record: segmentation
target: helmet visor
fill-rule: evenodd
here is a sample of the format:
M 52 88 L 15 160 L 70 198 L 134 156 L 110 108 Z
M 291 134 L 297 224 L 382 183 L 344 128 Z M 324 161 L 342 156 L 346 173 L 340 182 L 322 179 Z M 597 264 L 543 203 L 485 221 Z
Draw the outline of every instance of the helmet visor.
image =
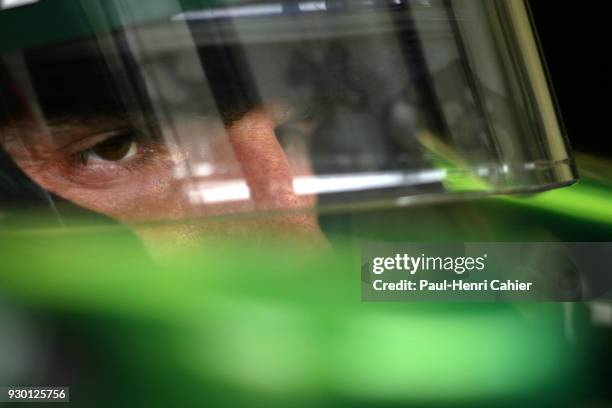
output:
M 2 57 L 2 112 L 0 122 L 4 162 L 16 165 L 12 172 L 4 171 L 5 197 L 24 196 L 19 180 L 31 180 L 37 189 L 115 218 L 144 220 L 377 203 L 405 204 L 481 194 L 538 191 L 572 183 L 577 178 L 523 1 L 473 0 L 241 1 L 181 3 L 170 0 L 156 3 L 172 6 L 170 15 L 138 20 L 141 7 L 128 0 L 111 0 L 102 5 L 81 1 L 79 25 L 89 33 L 7 52 Z

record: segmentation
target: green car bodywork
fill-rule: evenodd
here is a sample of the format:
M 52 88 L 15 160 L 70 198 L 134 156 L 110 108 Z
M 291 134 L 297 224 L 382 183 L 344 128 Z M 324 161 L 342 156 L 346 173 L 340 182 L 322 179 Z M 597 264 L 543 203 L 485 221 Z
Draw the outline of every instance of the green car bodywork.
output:
M 52 312 L 79 326 L 94 347 L 104 354 L 92 371 L 100 375 L 85 379 L 79 386 L 91 391 L 97 404 L 163 406 L 176 399 L 187 405 L 199 403 L 264 405 L 353 406 L 410 404 L 429 405 L 487 404 L 492 401 L 508 401 L 509 405 L 537 400 L 558 403 L 570 401 L 590 384 L 587 357 L 588 330 L 577 334 L 584 340 L 569 342 L 564 321 L 567 304 L 446 303 L 370 303 L 360 301 L 360 243 L 362 239 L 394 241 L 604 241 L 610 235 L 612 219 L 610 184 L 598 175 L 607 163 L 584 157 L 582 167 L 587 177 L 575 186 L 526 197 L 493 197 L 467 202 L 323 215 L 321 221 L 336 249 L 336 256 L 314 257 L 279 243 L 252 252 L 236 242 L 178 256 L 167 266 L 152 264 L 130 234 L 101 227 L 61 232 L 44 229 L 28 233 L 8 227 L 0 236 L 0 251 L 3 261 L 0 285 L 2 297 L 29 310 Z

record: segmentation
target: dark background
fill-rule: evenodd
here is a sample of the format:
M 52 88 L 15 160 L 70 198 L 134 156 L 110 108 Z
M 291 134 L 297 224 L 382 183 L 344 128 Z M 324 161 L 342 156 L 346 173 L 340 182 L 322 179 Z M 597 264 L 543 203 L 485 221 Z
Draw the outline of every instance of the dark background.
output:
M 577 0 L 573 1 L 557 0 L 529 0 L 532 14 L 560 107 L 567 132 L 574 150 L 612 157 L 612 142 L 609 128 L 612 123 L 612 115 L 611 106 L 612 88 L 611 84 L 612 66 L 610 62 L 612 20 L 606 9 L 607 2 L 599 0 Z

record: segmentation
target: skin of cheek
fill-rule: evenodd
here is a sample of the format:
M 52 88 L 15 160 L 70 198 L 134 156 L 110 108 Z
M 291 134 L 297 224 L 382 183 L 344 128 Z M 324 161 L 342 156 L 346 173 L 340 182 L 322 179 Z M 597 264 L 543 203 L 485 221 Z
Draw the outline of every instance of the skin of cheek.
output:
M 135 175 L 114 183 L 110 186 L 91 187 L 82 185 L 67 178 L 59 171 L 54 171 L 53 164 L 46 168 L 36 167 L 26 164 L 20 166 L 33 180 L 48 190 L 67 200 L 83 207 L 108 216 L 122 222 L 140 222 L 158 220 L 163 217 L 171 219 L 180 217 L 175 208 L 166 198 L 178 195 L 171 193 L 177 188 L 173 184 L 171 169 L 165 165 L 160 165 L 149 169 L 146 175 Z M 159 203 L 164 203 L 163 208 Z

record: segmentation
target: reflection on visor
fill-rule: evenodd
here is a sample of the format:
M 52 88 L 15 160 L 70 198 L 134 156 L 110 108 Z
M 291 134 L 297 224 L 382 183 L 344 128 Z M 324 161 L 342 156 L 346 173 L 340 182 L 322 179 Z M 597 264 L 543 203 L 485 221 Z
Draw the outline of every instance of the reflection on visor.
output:
M 42 189 L 88 209 L 122 220 L 172 219 L 267 210 L 288 210 L 349 203 L 376 202 L 413 203 L 421 197 L 447 197 L 456 194 L 534 191 L 569 184 L 577 177 L 552 102 L 524 5 L 517 1 L 464 0 L 398 1 L 366 0 L 353 2 L 333 1 L 232 2 L 208 7 L 187 8 L 166 18 L 7 54 L 2 58 L 2 145 L 14 169 Z M 84 7 L 84 20 L 97 28 L 105 24 L 109 8 Z M 130 1 L 114 0 L 109 7 L 120 17 L 137 13 Z

